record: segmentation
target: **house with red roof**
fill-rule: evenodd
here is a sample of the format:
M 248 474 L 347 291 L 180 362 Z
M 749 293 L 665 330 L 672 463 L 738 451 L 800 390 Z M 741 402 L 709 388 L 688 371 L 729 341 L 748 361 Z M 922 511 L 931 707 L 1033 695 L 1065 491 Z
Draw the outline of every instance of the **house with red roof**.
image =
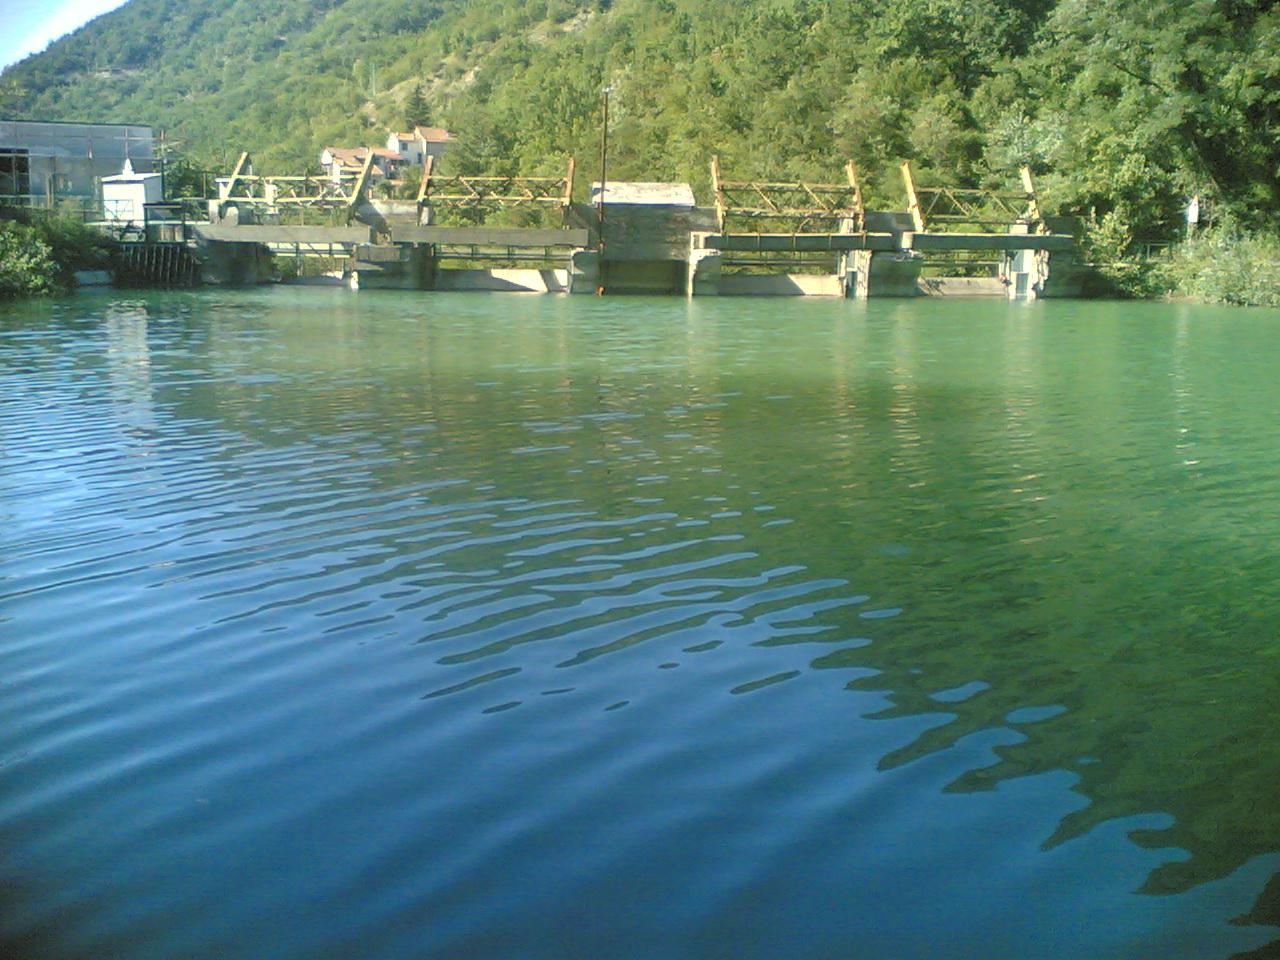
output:
M 374 155 L 374 162 L 370 170 L 370 176 L 373 181 L 377 182 L 394 177 L 402 161 L 400 155 L 389 149 L 361 147 L 352 148 L 334 147 L 325 147 L 320 156 L 320 164 L 336 183 L 343 175 L 360 174 L 371 149 Z
M 387 150 L 394 152 L 403 164 L 423 164 L 428 156 L 432 157 L 434 165 L 438 166 L 448 146 L 455 138 L 444 128 L 419 126 L 408 132 L 390 132 L 387 141 Z

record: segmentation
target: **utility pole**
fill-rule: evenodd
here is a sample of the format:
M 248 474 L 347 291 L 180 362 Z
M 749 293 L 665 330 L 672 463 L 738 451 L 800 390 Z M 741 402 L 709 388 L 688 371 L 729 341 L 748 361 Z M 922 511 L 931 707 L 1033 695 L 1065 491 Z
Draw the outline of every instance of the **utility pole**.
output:
M 602 117 L 600 163 L 600 189 L 597 206 L 597 229 L 598 273 L 599 277 L 597 295 L 604 294 L 605 263 L 604 258 L 605 197 L 607 186 L 608 115 L 609 96 L 613 88 L 607 84 L 602 91 Z

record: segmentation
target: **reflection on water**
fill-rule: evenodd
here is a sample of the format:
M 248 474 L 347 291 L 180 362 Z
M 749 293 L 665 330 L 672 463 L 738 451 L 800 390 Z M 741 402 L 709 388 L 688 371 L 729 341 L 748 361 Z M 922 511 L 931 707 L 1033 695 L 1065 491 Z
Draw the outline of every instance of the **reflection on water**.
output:
M 275 955 L 656 956 L 1229 956 L 1265 947 L 1280 923 L 1280 746 L 1270 734 L 1278 681 L 1276 468 L 1280 463 L 1274 314 L 1142 305 L 870 304 L 367 295 L 282 291 L 80 299 L 0 314 L 0 521 L 7 560 L 0 574 L 0 940 L 29 956 Z

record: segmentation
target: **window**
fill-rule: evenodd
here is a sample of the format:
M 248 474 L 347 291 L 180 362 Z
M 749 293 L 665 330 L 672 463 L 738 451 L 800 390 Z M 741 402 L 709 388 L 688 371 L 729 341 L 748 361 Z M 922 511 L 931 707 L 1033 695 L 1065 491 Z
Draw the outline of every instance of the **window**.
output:
M 30 168 L 29 151 L 12 148 L 0 148 L 0 204 L 20 205 L 26 203 L 30 192 Z

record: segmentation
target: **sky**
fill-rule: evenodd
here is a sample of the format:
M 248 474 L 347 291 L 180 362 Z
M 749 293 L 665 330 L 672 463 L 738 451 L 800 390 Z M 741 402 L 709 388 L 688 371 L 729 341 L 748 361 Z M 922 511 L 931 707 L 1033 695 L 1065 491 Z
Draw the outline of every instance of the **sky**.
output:
M 27 55 L 44 49 L 50 41 L 72 31 L 97 16 L 122 5 L 126 0 L 26 0 L 0 0 L 0 69 L 15 62 Z

